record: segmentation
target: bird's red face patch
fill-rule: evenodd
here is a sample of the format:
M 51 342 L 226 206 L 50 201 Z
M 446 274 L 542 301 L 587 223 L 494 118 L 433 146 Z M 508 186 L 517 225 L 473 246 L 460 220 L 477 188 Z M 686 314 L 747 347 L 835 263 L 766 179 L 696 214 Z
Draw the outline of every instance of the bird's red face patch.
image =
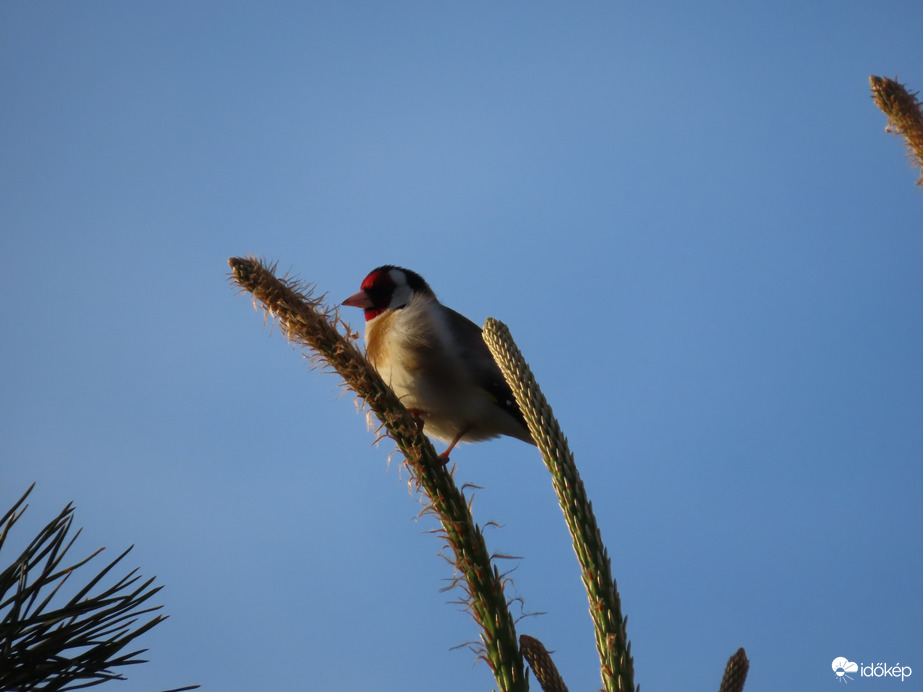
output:
M 369 273 L 362 282 L 361 287 L 364 291 L 376 287 L 380 287 L 386 284 L 389 285 L 393 285 L 393 281 L 392 281 L 388 271 L 376 269 Z
M 365 320 L 370 321 L 388 309 L 395 286 L 389 271 L 378 269 L 368 274 L 361 284 L 361 289 L 368 299 L 370 306 L 365 308 Z

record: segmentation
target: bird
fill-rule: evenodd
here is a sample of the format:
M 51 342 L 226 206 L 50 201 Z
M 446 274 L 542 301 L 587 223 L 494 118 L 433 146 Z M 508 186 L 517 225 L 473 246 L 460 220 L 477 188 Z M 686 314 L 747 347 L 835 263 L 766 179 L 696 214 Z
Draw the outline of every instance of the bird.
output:
M 395 265 L 382 265 L 372 270 L 362 282 L 360 290 L 341 304 L 364 309 L 366 357 L 415 418 L 422 422 L 424 433 L 449 445 L 440 456 L 445 463 L 458 442 L 477 442 L 505 435 L 535 445 L 519 406 L 483 339 L 481 327 L 440 302 L 430 286 L 418 273 Z

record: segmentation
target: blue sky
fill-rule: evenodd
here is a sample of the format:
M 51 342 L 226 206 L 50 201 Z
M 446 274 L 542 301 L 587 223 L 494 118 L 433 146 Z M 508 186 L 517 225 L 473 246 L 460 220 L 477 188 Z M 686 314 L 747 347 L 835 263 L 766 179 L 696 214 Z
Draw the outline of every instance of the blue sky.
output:
M 378 445 L 333 376 L 312 369 L 227 281 L 227 257 L 255 253 L 343 300 L 377 264 L 397 263 L 422 273 L 445 302 L 478 322 L 491 315 L 509 324 L 569 438 L 608 546 L 629 622 L 638 683 L 647 691 L 717 689 L 727 657 L 742 645 L 751 659 L 748 692 L 838 689 L 832 659 L 911 665 L 917 673 L 904 683 L 857 678 L 849 688 L 923 690 L 923 512 L 923 326 L 923 197 L 903 150 L 869 97 L 868 75 L 897 76 L 914 90 L 923 88 L 920 2 L 639 3 L 9 2 L 0 3 L 0 237 L 4 257 L 0 403 L 3 507 L 36 481 L 22 541 L 70 500 L 77 504 L 78 552 L 136 546 L 125 564 L 166 585 L 158 596 L 171 618 L 144 637 L 150 660 L 113 689 L 148 690 L 199 682 L 205 690 L 462 691 L 491 688 L 494 678 L 461 644 L 477 638 L 476 626 L 442 589 L 453 574 L 396 461 L 387 442 Z M 518 627 L 550 648 L 571 691 L 598 689 L 600 682 L 585 594 L 550 480 L 534 449 L 512 439 L 458 448 L 456 479 L 480 486 L 473 508 L 494 552 L 518 555 L 512 590 L 532 613 Z

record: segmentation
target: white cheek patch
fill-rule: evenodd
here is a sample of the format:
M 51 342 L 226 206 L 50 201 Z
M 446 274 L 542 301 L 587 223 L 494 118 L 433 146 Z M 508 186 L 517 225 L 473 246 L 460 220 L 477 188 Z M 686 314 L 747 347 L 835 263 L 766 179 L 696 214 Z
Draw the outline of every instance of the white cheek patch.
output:
M 411 302 L 412 292 L 410 286 L 405 283 L 397 283 L 394 288 L 388 308 L 393 310 L 405 307 Z M 402 273 L 399 278 L 403 279 Z

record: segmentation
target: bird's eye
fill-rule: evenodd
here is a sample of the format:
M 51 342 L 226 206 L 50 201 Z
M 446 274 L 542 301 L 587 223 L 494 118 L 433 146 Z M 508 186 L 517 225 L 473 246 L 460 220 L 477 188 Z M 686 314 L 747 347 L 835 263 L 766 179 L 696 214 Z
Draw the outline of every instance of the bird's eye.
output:
M 371 302 L 375 305 L 382 304 L 387 298 L 385 289 L 378 285 L 372 285 L 364 289 L 366 294 Z

